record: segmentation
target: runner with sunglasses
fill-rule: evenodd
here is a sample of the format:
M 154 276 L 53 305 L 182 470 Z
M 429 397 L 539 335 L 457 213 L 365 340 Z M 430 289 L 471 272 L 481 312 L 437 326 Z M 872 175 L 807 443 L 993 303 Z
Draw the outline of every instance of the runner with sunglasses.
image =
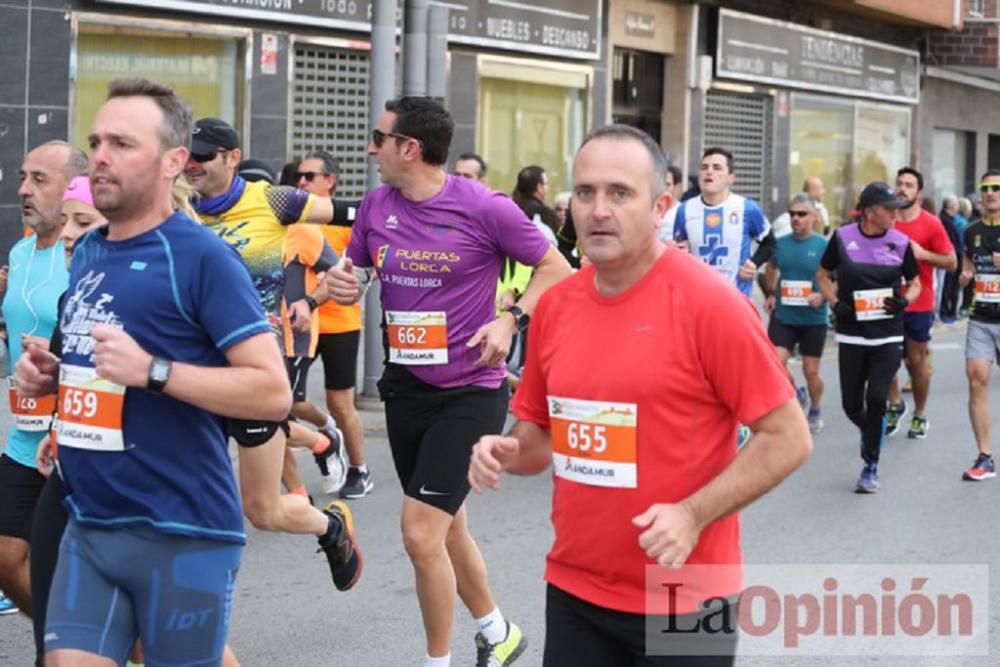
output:
M 989 170 L 981 178 L 980 190 L 984 211 L 982 219 L 966 228 L 964 237 L 965 245 L 960 283 L 963 287 L 974 283 L 974 301 L 967 332 L 966 351 L 966 370 L 969 386 L 969 414 L 979 453 L 972 467 L 965 471 L 963 478 L 970 481 L 979 481 L 996 477 L 996 472 L 991 447 L 991 433 L 992 421 L 989 393 L 992 366 L 1000 359 L 1000 170 Z
M 344 307 L 331 299 L 317 306 L 319 334 L 317 350 L 323 365 L 326 406 L 342 431 L 349 461 L 344 484 L 339 489 L 340 497 L 354 499 L 363 497 L 373 490 L 374 486 L 372 475 L 366 464 L 364 454 L 364 431 L 361 417 L 355 405 L 355 389 L 362 323 L 360 303 Z M 339 162 L 334 156 L 324 151 L 313 151 L 304 156 L 298 166 L 296 177 L 299 188 L 319 197 L 330 198 L 334 196 L 339 176 Z M 321 231 L 338 256 L 343 256 L 350 238 L 351 228 L 325 225 Z M 323 416 L 317 407 L 307 400 L 293 405 L 293 414 L 312 421 Z
M 799 193 L 789 201 L 788 212 L 792 233 L 777 239 L 775 251 L 767 266 L 764 280 L 765 308 L 771 315 L 767 334 L 777 349 L 778 356 L 787 369 L 789 360 L 797 345 L 802 358 L 802 368 L 808 388 L 796 388 L 800 405 L 809 405 L 808 421 L 811 432 L 818 433 L 823 427 L 820 405 L 824 386 L 820 373 L 820 363 L 826 340 L 828 315 L 826 303 L 819 290 L 816 274 L 827 244 L 823 236 L 813 232 L 818 215 L 813 203 L 807 194 Z M 789 372 L 792 385 L 796 386 L 794 376 Z
M 242 158 L 238 135 L 226 121 L 207 117 L 195 122 L 191 154 L 184 171 L 194 191 L 201 196 L 191 201 L 202 223 L 233 247 L 243 258 L 280 347 L 282 296 L 287 301 L 289 313 L 298 312 L 309 318 L 304 280 L 285 283 L 284 255 L 288 224 L 307 222 L 350 226 L 353 216 L 351 207 L 286 186 L 274 186 L 264 181 L 248 183 L 235 172 Z M 340 444 L 287 419 L 280 422 L 230 419 L 230 434 L 239 444 L 240 464 L 239 469 L 244 512 L 254 526 L 262 530 L 316 535 L 329 563 L 334 583 L 339 590 L 350 590 L 361 575 L 361 555 L 355 543 L 352 513 L 342 501 L 331 502 L 323 512 L 311 505 L 307 497 L 296 494 L 279 495 L 280 477 L 288 438 L 311 443 L 319 463 L 336 457 Z
M 443 171 L 455 123 L 450 114 L 431 98 L 406 97 L 387 103 L 367 146 L 385 184 L 365 195 L 343 264 L 328 271 L 331 297 L 345 305 L 356 303 L 362 293 L 352 265 L 375 267 L 381 283 L 387 364 L 378 386 L 385 404 L 388 438 L 396 470 L 405 494 L 402 510 L 403 543 L 415 571 L 416 585 L 427 641 L 426 667 L 445 667 L 450 664 L 450 647 L 457 592 L 477 622 L 477 666 L 509 665 L 524 651 L 525 643 L 518 626 L 506 620 L 494 600 L 481 554 L 468 529 L 465 502 L 470 486 L 467 477 L 472 446 L 483 435 L 500 430 L 508 411 L 504 364 L 515 329 L 525 330 L 529 315 L 543 290 L 570 273 L 568 264 L 510 198 L 465 178 L 448 175 Z M 497 278 L 505 256 L 537 269 L 519 301 L 498 317 L 494 308 Z

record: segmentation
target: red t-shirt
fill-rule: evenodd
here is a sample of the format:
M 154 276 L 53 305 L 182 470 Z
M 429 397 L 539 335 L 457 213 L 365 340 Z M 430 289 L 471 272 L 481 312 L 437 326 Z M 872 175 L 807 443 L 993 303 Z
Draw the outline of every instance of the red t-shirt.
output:
M 913 221 L 907 222 L 897 219 L 895 223 L 895 229 L 899 230 L 926 250 L 939 254 L 954 253 L 954 248 L 943 225 L 938 217 L 922 209 L 919 214 Z M 929 312 L 934 310 L 934 267 L 929 263 L 922 261 L 918 261 L 921 290 L 916 300 L 906 308 L 906 312 Z
M 631 520 L 654 504 L 680 502 L 717 476 L 737 456 L 737 423 L 750 424 L 794 397 L 787 376 L 750 301 L 705 264 L 687 253 L 669 248 L 638 284 L 614 298 L 603 297 L 594 286 L 594 267 L 587 267 L 545 292 L 532 317 L 523 381 L 514 398 L 514 415 L 550 431 L 553 437 L 554 481 L 552 517 L 556 540 L 547 558 L 546 581 L 573 595 L 601 607 L 637 614 L 666 613 L 667 609 L 647 608 L 645 567 L 655 564 L 638 545 L 639 531 Z M 687 564 L 742 564 L 738 517 L 733 514 L 705 528 Z M 707 596 L 737 594 L 742 584 L 739 577 L 718 583 L 703 596 L 694 596 L 682 587 L 674 613 L 690 613 Z M 604 424 L 588 423 L 567 428 L 565 420 L 580 418 Z M 600 448 L 615 461 L 608 463 L 593 453 Z

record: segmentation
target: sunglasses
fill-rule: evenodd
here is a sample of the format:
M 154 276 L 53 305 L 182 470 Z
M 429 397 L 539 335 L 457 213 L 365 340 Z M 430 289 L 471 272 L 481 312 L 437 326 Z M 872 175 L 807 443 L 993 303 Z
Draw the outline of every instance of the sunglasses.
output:
M 809 211 L 803 211 L 789 210 L 788 213 L 790 217 L 795 218 L 805 217 L 809 215 Z
M 422 142 L 414 137 L 402 134 L 391 132 L 384 132 L 377 128 L 372 130 L 371 138 L 373 143 L 376 148 L 381 148 L 387 137 L 392 137 L 398 139 L 408 140 L 411 139 L 416 141 L 422 145 Z
M 991 192 L 995 193 L 1000 192 L 1000 183 L 981 183 L 979 187 L 981 193 Z
M 295 178 L 296 182 L 304 179 L 308 182 L 313 182 L 314 178 L 318 176 L 329 176 L 329 174 L 322 172 L 307 171 L 305 172 L 295 172 Z
M 194 161 L 200 163 L 204 163 L 212 161 L 219 155 L 228 151 L 222 149 L 218 149 L 212 152 L 203 154 L 197 153 L 191 153 L 190 158 Z

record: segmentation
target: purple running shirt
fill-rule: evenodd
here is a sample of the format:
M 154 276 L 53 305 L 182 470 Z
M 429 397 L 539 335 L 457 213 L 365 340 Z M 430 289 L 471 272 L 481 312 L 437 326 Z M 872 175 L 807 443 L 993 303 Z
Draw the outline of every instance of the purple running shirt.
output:
M 384 185 L 368 193 L 360 206 L 346 254 L 358 267 L 375 267 L 381 284 L 381 297 L 388 343 L 387 361 L 405 365 L 419 380 L 442 389 L 468 385 L 498 388 L 506 376 L 506 366 L 474 366 L 481 353 L 479 346 L 470 349 L 465 346 L 480 327 L 496 319 L 496 288 L 502 261 L 506 256 L 529 266 L 537 265 L 551 244 L 508 196 L 490 190 L 471 180 L 448 175 L 441 192 L 422 202 L 407 201 L 396 188 Z

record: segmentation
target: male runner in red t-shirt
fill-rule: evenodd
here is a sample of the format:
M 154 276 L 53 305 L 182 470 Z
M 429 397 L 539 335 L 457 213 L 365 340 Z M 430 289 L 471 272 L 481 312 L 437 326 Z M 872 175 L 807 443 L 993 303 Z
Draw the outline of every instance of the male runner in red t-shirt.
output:
M 914 404 L 914 409 L 907 438 L 926 438 L 929 426 L 925 413 L 932 371 L 929 352 L 935 305 L 934 270 L 938 268 L 953 272 L 957 267 L 957 257 L 953 246 L 940 220 L 922 208 L 923 176 L 919 171 L 909 166 L 898 169 L 896 181 L 896 198 L 907 200 L 908 206 L 900 210 L 894 227 L 909 237 L 914 255 L 918 262 L 920 283 L 924 286 L 916 300 L 904 311 L 904 359 L 911 375 Z M 907 411 L 906 403 L 900 397 L 898 381 L 894 378 L 889 390 L 886 430 L 886 435 L 891 436 L 898 431 L 900 421 Z
M 741 560 L 737 511 L 778 484 L 805 460 L 812 447 L 808 427 L 786 375 L 750 301 L 700 260 L 657 241 L 657 229 L 669 203 L 664 187 L 667 162 L 656 142 L 631 127 L 613 125 L 591 132 L 575 157 L 571 210 L 584 251 L 593 264 L 551 288 L 539 302 L 532 319 L 523 382 L 513 402 L 518 421 L 507 436 L 485 436 L 475 445 L 469 476 L 473 489 L 498 488 L 500 473 L 535 474 L 554 467 L 553 519 L 556 540 L 547 558 L 546 667 L 689 664 L 674 657 L 648 655 L 646 619 L 689 619 L 709 597 L 730 599 L 741 589 L 740 577 L 701 579 L 702 589 L 680 588 L 673 605 L 652 593 L 646 570 L 661 574 L 684 565 L 729 565 L 738 573 Z M 732 665 L 736 638 L 734 631 L 710 640 L 711 665 Z M 737 424 L 750 424 L 754 437 L 737 453 Z

